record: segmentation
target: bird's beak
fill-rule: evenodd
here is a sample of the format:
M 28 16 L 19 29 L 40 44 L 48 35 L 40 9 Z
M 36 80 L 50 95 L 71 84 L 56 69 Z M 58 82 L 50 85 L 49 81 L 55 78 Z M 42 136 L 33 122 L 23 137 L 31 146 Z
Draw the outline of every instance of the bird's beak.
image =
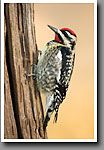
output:
M 49 25 L 47 26 L 52 30 L 57 34 L 58 34 L 58 30 L 60 30 L 56 28 Z

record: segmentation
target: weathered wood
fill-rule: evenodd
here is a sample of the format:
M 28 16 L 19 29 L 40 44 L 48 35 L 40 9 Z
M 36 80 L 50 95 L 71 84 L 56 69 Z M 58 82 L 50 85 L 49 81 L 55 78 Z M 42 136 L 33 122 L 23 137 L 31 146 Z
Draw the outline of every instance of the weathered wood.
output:
M 37 63 L 38 59 L 38 56 L 36 47 L 35 31 L 34 4 L 5 4 L 5 57 L 5 88 L 5 94 L 4 92 L 5 98 L 5 118 L 4 116 L 5 124 L 5 138 L 9 139 L 10 138 L 15 138 L 30 139 L 47 138 L 46 135 L 44 136 L 43 126 L 43 122 L 44 116 L 40 94 L 37 89 L 36 86 L 36 81 L 34 81 L 30 78 L 27 78 L 25 74 L 29 69 L 30 64 Z M 8 128 L 8 122 L 6 121 L 8 116 L 12 118 L 11 121 L 13 123 L 10 123 Z M 8 115 L 6 115 L 6 110 L 8 113 Z M 12 130 L 13 129 L 14 134 L 13 136 Z M 8 92 L 8 97 L 7 95 Z
M 5 43 L 4 45 L 4 68 L 5 72 L 4 81 L 4 94 L 5 92 L 4 101 L 4 119 L 5 117 L 4 122 L 4 138 L 8 138 L 8 139 L 12 138 L 13 139 L 18 138 L 17 133 L 16 123 L 15 121 L 13 109 L 12 100 L 10 90 L 10 86 L 8 73 L 7 69 L 6 58 L 6 54 Z M 4 20 L 4 39 L 6 42 L 6 32 L 5 17 Z

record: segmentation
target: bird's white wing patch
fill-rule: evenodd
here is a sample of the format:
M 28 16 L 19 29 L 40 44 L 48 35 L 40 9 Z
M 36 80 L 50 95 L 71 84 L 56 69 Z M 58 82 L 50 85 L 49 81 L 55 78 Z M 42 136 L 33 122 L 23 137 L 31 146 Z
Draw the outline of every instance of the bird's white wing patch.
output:
M 56 67 L 57 65 L 57 70 L 58 70 L 56 78 L 58 82 L 59 82 L 61 74 L 62 62 L 62 55 L 60 50 L 57 55 L 56 54 L 55 58 L 57 62 L 55 63 L 57 63 Z

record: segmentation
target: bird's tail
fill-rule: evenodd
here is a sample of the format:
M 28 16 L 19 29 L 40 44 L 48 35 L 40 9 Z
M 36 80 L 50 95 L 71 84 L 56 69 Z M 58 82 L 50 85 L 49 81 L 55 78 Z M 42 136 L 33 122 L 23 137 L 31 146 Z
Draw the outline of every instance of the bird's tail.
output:
M 49 121 L 54 110 L 55 109 L 53 109 L 50 107 L 47 112 L 46 115 L 43 126 L 44 131 L 45 131 Z
M 45 132 L 47 126 L 52 114 L 54 111 L 55 110 L 54 123 L 56 123 L 58 118 L 58 112 L 60 103 L 58 106 L 58 103 L 53 102 L 51 106 L 49 108 L 46 114 L 46 115 L 43 126 Z

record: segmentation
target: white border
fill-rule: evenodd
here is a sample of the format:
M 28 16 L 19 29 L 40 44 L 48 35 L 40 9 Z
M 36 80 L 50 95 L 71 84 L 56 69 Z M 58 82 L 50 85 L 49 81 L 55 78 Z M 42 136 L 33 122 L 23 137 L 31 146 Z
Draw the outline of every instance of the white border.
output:
M 97 142 L 97 0 L 94 2 L 94 140 L 95 138 Z
M 1 3 L 1 142 L 97 142 L 97 0 L 63 0 L 65 1 L 60 0 L 56 2 L 56 0 L 49 0 L 51 1 L 45 0 L 21 0 L 23 1 L 19 0 L 2 0 Z M 4 139 L 4 3 L 94 3 L 94 139 Z
M 23 1 L 19 0 L 14 0 L 16 1 L 12 0 L 2 0 L 1 3 L 1 7 L 3 3 L 97 3 L 97 0 L 56 0 L 58 1 L 54 0 L 49 0 L 51 1 L 47 0 L 28 0 L 30 1 L 26 0 L 21 0 Z

